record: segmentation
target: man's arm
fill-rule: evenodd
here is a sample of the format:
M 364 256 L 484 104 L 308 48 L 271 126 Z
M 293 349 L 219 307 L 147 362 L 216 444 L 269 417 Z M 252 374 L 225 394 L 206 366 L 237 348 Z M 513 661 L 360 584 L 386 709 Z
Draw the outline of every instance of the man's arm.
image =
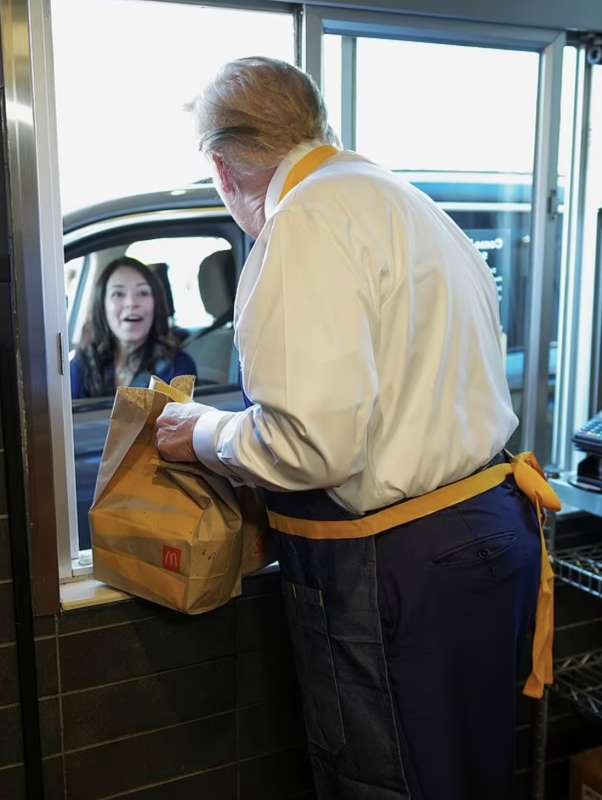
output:
M 368 424 L 378 390 L 373 338 L 376 301 L 370 287 L 370 271 L 361 258 L 366 258 L 345 234 L 344 225 L 332 230 L 317 216 L 291 209 L 276 216 L 261 264 L 248 264 L 239 287 L 237 333 L 245 391 L 254 404 L 244 412 L 222 412 L 205 406 L 194 427 L 194 450 L 201 463 L 233 479 L 270 488 L 292 490 L 336 486 L 364 468 Z

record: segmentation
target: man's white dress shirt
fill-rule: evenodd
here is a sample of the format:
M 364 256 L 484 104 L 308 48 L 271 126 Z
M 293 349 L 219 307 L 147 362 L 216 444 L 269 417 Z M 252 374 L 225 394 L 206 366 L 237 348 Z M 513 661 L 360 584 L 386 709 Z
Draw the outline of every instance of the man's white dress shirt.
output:
M 330 497 L 351 512 L 360 513 L 427 492 L 471 474 L 501 450 L 517 426 L 508 391 L 501 345 L 497 292 L 494 280 L 482 257 L 455 223 L 424 194 L 388 171 L 351 152 L 340 151 L 278 202 L 289 170 L 320 142 L 307 142 L 292 150 L 275 171 L 266 196 L 266 222 L 244 266 L 237 292 L 234 317 L 235 341 L 240 357 L 244 390 L 254 405 L 242 412 L 206 411 L 196 423 L 192 445 L 201 462 L 232 480 L 278 490 L 327 489 Z

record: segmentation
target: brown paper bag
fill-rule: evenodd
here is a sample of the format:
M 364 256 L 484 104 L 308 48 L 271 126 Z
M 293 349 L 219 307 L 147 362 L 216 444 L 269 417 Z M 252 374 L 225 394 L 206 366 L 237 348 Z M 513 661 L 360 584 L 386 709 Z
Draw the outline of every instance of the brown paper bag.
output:
M 260 494 L 249 487 L 233 488 L 228 481 L 198 464 L 171 463 L 160 460 L 154 442 L 156 420 L 168 401 L 187 402 L 191 400 L 194 380 L 191 376 L 179 376 L 169 385 L 154 378 L 149 389 L 120 387 L 117 391 L 99 471 L 93 503 L 89 513 L 95 578 L 124 591 L 181 611 L 193 614 L 204 612 L 223 604 L 241 592 L 241 577 L 273 561 L 270 550 L 267 518 Z

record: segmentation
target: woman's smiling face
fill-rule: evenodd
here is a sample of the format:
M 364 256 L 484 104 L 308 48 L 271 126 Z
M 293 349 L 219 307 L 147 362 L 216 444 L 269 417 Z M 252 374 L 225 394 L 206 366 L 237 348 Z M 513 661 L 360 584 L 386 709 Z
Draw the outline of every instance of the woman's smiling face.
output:
M 114 271 L 107 282 L 104 301 L 106 318 L 111 331 L 118 341 L 129 349 L 133 349 L 140 346 L 146 341 L 154 319 L 154 299 L 150 285 L 138 271 L 130 267 L 122 266 Z

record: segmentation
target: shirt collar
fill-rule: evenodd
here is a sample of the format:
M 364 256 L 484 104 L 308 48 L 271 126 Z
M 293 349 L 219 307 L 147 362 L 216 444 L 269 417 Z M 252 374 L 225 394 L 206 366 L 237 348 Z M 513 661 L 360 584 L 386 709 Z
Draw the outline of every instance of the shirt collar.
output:
M 312 150 L 325 144 L 325 142 L 317 140 L 307 140 L 297 145 L 286 154 L 276 169 L 271 179 L 266 193 L 265 204 L 265 215 L 266 221 L 272 215 L 280 200 L 280 196 L 284 187 L 287 177 L 292 168 L 308 153 Z

